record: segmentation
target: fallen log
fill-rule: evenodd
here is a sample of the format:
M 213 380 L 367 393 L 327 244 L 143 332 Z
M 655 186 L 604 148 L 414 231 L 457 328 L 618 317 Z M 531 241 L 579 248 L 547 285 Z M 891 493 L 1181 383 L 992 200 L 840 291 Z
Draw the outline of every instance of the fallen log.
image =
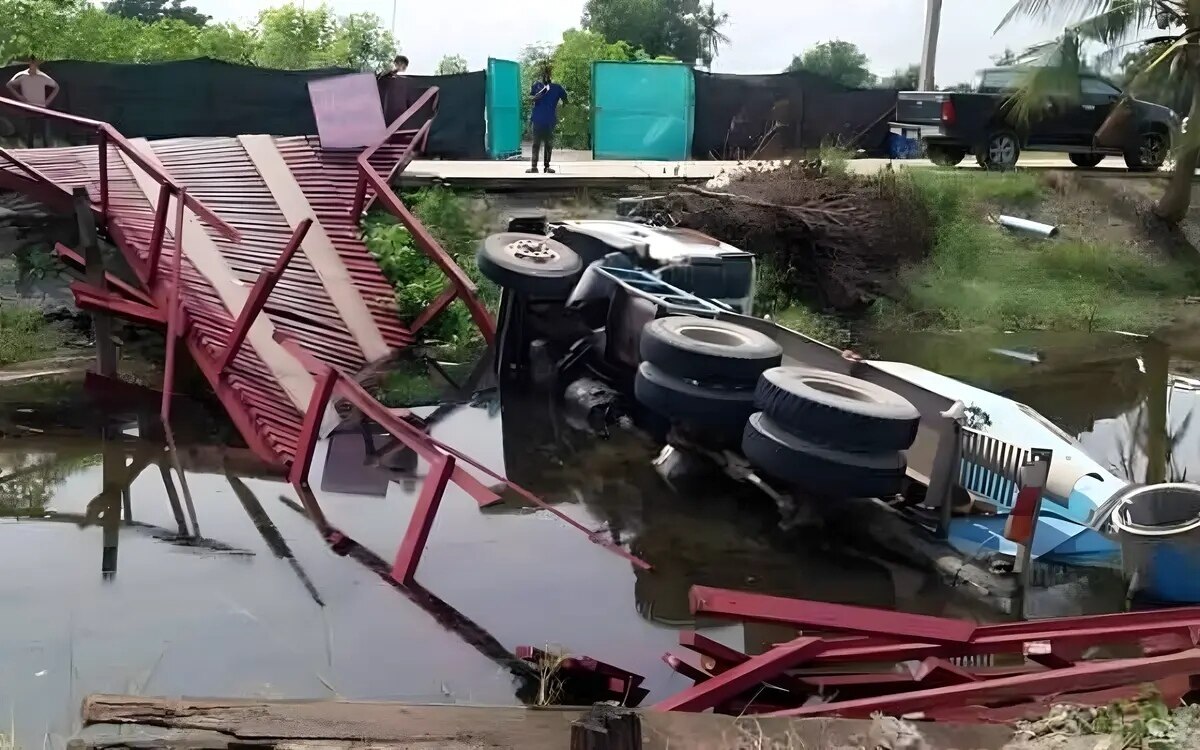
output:
M 485 748 L 520 748 L 524 750 L 561 750 L 570 746 L 574 723 L 589 714 L 583 709 L 547 709 L 519 707 L 419 706 L 385 702 L 363 703 L 323 701 L 181 700 L 112 695 L 91 695 L 83 702 L 84 731 L 68 745 L 73 750 L 115 750 L 119 748 L 181 748 L 231 750 L 252 745 L 288 750 L 374 750 L 425 747 L 454 750 Z M 694 714 L 638 712 L 644 749 L 688 748 L 692 750 L 727 750 L 732 747 L 857 747 L 877 732 L 876 722 L 852 720 L 798 720 Z M 920 724 L 919 731 L 930 750 L 968 747 L 977 750 L 1001 750 L 1012 736 L 1011 729 L 999 725 Z

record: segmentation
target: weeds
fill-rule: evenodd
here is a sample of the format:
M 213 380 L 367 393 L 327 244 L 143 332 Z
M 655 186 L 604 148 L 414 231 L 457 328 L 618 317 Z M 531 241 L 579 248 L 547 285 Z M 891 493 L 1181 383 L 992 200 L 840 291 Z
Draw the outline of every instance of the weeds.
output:
M 569 656 L 562 648 L 547 645 L 542 651 L 542 655 L 535 666 L 538 683 L 538 692 L 536 698 L 536 706 L 548 706 L 559 705 L 564 693 L 564 686 L 559 672 L 560 668 Z
M 836 317 L 815 312 L 801 305 L 795 305 L 785 309 L 776 316 L 775 322 L 782 326 L 834 347 L 847 347 L 851 345 L 853 338 L 851 331 Z
M 40 310 L 30 306 L 8 303 L 0 308 L 0 366 L 33 360 L 54 353 L 62 342 L 63 336 L 56 328 L 46 322 Z
M 411 322 L 441 294 L 449 282 L 445 275 L 416 245 L 410 232 L 389 214 L 377 212 L 365 218 L 363 229 L 364 241 L 394 290 L 399 317 Z M 479 275 L 474 259 L 475 248 L 483 233 L 483 223 L 471 215 L 463 198 L 447 188 L 435 187 L 420 190 L 406 195 L 405 201 L 438 242 L 477 284 L 485 303 L 494 306 L 499 298 L 498 290 Z M 471 348 L 479 334 L 464 305 L 455 302 L 422 331 L 424 341 L 450 346 L 455 349 Z
M 1176 263 L 1153 259 L 1126 245 L 1069 239 L 1048 242 L 1015 235 L 985 221 L 989 209 L 1009 209 L 1037 202 L 1045 192 L 1035 176 L 1027 174 L 961 174 L 934 170 L 908 170 L 898 179 L 909 180 L 928 204 L 937 223 L 935 245 L 927 261 L 900 274 L 902 293 L 898 301 L 876 305 L 875 321 L 884 328 L 925 329 L 1123 329 L 1147 332 L 1169 321 L 1172 311 L 1163 298 L 1184 297 L 1194 288 L 1189 273 Z

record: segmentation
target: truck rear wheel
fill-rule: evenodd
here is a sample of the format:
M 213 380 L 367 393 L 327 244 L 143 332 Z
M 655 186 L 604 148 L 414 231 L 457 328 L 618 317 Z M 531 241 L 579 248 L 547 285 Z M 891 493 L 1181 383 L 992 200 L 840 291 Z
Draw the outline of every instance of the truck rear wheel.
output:
M 965 157 L 967 152 L 965 148 L 951 146 L 937 145 L 927 145 L 927 155 L 930 161 L 939 166 L 945 166 L 950 167 L 958 165 Z
M 1136 149 L 1131 149 L 1125 153 L 1125 160 L 1129 170 L 1142 172 L 1157 171 L 1166 161 L 1170 148 L 1169 140 L 1165 134 L 1158 132 L 1150 132 L 1142 134 L 1139 138 Z
M 1016 134 L 1010 131 L 999 131 L 989 135 L 983 151 L 978 158 L 981 165 L 986 169 L 1000 171 L 1007 171 L 1015 168 L 1020 155 L 1020 144 Z
M 1069 154 L 1070 161 L 1076 166 L 1082 168 L 1092 168 L 1098 165 L 1104 158 L 1103 154 L 1073 153 Z

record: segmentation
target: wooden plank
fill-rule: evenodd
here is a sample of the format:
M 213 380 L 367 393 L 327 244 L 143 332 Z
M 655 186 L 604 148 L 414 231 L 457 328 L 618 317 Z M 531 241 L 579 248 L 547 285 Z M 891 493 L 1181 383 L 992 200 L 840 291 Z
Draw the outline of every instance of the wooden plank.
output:
M 689 594 L 691 609 L 694 614 L 712 615 L 763 622 L 771 622 L 832 631 L 884 636 L 898 639 L 911 638 L 933 643 L 965 643 L 970 641 L 977 625 L 968 621 L 902 613 L 862 607 L 769 596 L 702 586 L 693 586 Z
M 93 694 L 85 700 L 83 718 L 86 729 L 73 746 L 79 750 L 125 747 L 245 748 L 246 743 L 272 744 L 278 750 L 366 750 L 370 748 L 433 748 L 459 750 L 487 748 L 519 748 L 523 750 L 562 750 L 570 746 L 571 724 L 586 713 L 580 709 L 529 709 L 521 707 L 416 706 L 394 703 L 355 703 L 315 701 L 181 700 Z M 733 747 L 858 747 L 873 734 L 871 721 L 826 719 L 798 720 L 758 717 L 742 719 L 714 714 L 641 712 L 644 746 L 649 750 L 728 750 Z M 973 750 L 1001 750 L 1012 736 L 1009 727 L 938 723 L 918 727 L 930 750 L 969 748 Z
M 301 243 L 301 250 L 308 259 L 336 309 L 368 361 L 381 360 L 392 353 L 336 248 L 323 227 L 303 190 L 278 150 L 272 137 L 265 135 L 244 135 L 237 138 L 274 198 L 281 213 L 289 225 L 295 230 L 305 221 L 312 221 L 312 227 Z
M 191 211 L 185 211 L 182 228 L 182 237 L 175 238 L 190 264 L 207 280 L 223 303 L 231 319 L 236 319 L 247 303 L 249 291 L 236 277 L 204 224 Z M 315 384 L 314 378 L 275 341 L 275 327 L 268 317 L 259 316 L 251 326 L 247 339 L 298 411 L 303 413 L 308 406 Z M 160 198 L 160 187 L 149 174 L 137 167 L 136 162 L 121 152 L 136 183 L 152 206 L 157 210 Z M 157 158 L 147 141 L 135 138 L 132 142 L 144 159 L 157 163 Z M 169 199 L 169 212 L 176 210 L 178 201 L 173 197 Z M 325 415 L 329 419 L 336 421 L 336 415 Z

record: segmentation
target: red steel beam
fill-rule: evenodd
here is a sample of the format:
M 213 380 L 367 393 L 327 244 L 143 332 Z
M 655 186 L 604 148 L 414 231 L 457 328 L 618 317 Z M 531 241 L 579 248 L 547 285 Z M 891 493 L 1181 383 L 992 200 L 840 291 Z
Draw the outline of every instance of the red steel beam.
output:
M 282 468 L 281 458 L 258 430 L 247 413 L 241 398 L 230 384 L 223 379 L 215 367 L 215 362 L 202 341 L 185 335 L 184 340 L 193 359 L 212 388 L 228 415 L 251 450 L 265 463 Z M 130 240 L 120 222 L 115 220 L 109 227 L 109 231 L 119 246 L 127 249 L 127 257 L 133 254 L 130 249 L 139 246 Z M 165 308 L 169 295 L 169 290 L 152 290 L 158 307 Z M 193 305 L 204 304 L 193 301 Z
M 161 185 L 155 211 L 155 217 L 148 249 L 148 254 L 143 278 L 148 288 L 152 288 L 156 281 L 159 263 L 165 241 L 166 229 L 169 214 L 170 196 L 170 188 L 166 185 Z
M 133 301 L 114 295 L 81 282 L 72 282 L 69 287 L 73 294 L 78 308 L 107 312 L 145 324 L 154 325 L 166 325 L 168 321 L 167 313 L 163 309 Z
M 835 702 L 780 711 L 769 715 L 783 717 L 822 716 L 837 716 L 847 718 L 867 718 L 877 712 L 893 715 L 903 715 L 931 709 L 1025 699 L 1049 693 L 1068 691 L 1086 692 L 1132 684 L 1151 682 L 1179 674 L 1194 674 L 1200 671 L 1200 650 L 1193 650 L 1164 656 L 1085 663 L 1069 668 L 917 691 L 896 695 Z
M 298 224 L 272 268 L 262 271 L 258 277 L 236 321 L 229 340 L 217 363 L 218 369 L 223 371 L 238 353 L 252 325 L 260 313 L 287 266 L 302 242 L 313 223 L 312 219 L 306 218 Z
M 1194 624 L 1194 619 L 1153 623 L 1141 623 L 1127 626 L 1117 625 L 1093 628 L 1080 628 L 1068 631 L 1056 630 L 1031 634 L 1022 633 L 978 636 L 969 643 L 957 644 L 908 643 L 862 646 L 844 643 L 828 646 L 813 662 L 823 665 L 835 663 L 860 662 L 891 662 L 938 657 L 945 658 L 1002 653 L 1024 653 L 1026 644 L 1037 641 L 1048 641 L 1055 647 L 1089 646 L 1106 643 L 1123 643 L 1136 642 L 1146 637 L 1171 633 L 1186 635 Z
M 100 200 L 100 214 L 103 225 L 107 226 L 108 220 L 109 198 L 108 163 L 108 137 L 106 132 L 100 131 L 98 144 L 99 152 L 99 174 L 101 195 Z
M 669 652 L 665 652 L 662 657 L 663 660 L 672 670 L 696 683 L 702 682 L 711 679 L 712 675 L 705 671 L 685 661 L 678 656 Z
M 406 532 L 400 546 L 390 575 L 396 582 L 404 586 L 410 586 L 415 580 L 415 574 L 430 534 L 434 520 L 455 467 L 455 459 L 450 456 L 443 456 L 431 464 L 429 472 L 425 478 Z
M 308 488 L 308 474 L 310 469 L 321 424 L 328 404 L 336 386 L 340 374 L 332 368 L 326 367 L 318 375 L 302 425 L 301 432 L 297 442 L 297 453 L 293 461 L 289 474 L 289 482 L 298 488 Z
M 653 706 L 652 711 L 681 711 L 700 712 L 737 697 L 749 689 L 803 663 L 820 651 L 821 638 L 799 638 L 794 641 L 752 658 L 742 664 L 683 691 Z
M 166 344 L 166 358 L 164 370 L 163 395 L 160 414 L 164 427 L 169 429 L 172 393 L 173 389 L 177 342 L 182 333 L 181 329 L 184 314 L 181 285 L 181 274 L 183 254 L 182 231 L 186 191 L 185 188 L 177 205 L 175 231 L 173 275 L 169 296 Z
M 111 272 L 105 272 L 105 278 L 106 284 L 145 305 L 151 306 L 155 305 L 153 298 L 148 294 L 126 282 Z M 56 243 L 54 251 L 58 256 L 81 267 L 85 266 L 84 258 L 72 249 L 60 243 Z
M 694 585 L 688 595 L 693 613 L 827 630 L 919 639 L 936 643 L 964 643 L 970 641 L 976 629 L 975 624 L 967 621 L 909 614 L 877 609 L 784 598 Z
M 409 327 L 410 333 L 414 336 L 447 308 L 458 296 L 458 291 L 453 283 L 449 283 L 445 289 L 425 308 Z

